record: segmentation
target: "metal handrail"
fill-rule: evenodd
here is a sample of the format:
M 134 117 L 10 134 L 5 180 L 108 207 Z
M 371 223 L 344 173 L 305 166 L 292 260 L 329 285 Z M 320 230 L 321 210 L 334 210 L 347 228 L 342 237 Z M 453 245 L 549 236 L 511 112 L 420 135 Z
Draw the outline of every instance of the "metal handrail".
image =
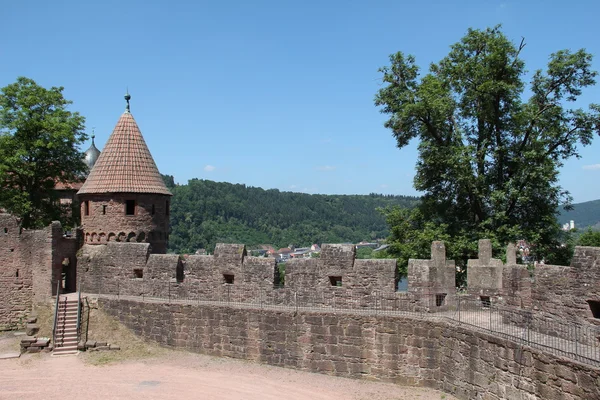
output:
M 58 314 L 59 305 L 60 289 L 60 280 L 58 280 L 57 283 L 56 298 L 55 307 L 55 311 L 53 329 L 53 342 L 55 346 L 56 344 L 56 333 Z
M 81 289 L 80 284 L 81 286 L 81 282 L 80 280 L 77 290 L 78 288 L 78 301 L 77 320 L 77 342 L 79 345 L 80 339 L 80 333 L 81 329 L 80 325 L 81 319 Z

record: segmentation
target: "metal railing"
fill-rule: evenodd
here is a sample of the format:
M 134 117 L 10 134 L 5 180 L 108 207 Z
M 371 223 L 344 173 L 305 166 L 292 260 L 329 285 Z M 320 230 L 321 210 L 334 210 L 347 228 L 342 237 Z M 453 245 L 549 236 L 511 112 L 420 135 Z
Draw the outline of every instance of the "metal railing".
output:
M 348 313 L 381 316 L 408 316 L 443 320 L 461 325 L 557 355 L 600 367 L 600 326 L 563 320 L 540 312 L 504 305 L 486 297 L 476 298 L 465 295 L 443 294 L 414 294 L 379 291 L 370 291 L 337 287 L 315 290 L 296 290 L 289 288 L 248 288 L 241 285 L 226 284 L 216 287 L 208 288 L 199 283 L 163 282 L 153 283 L 140 281 L 133 284 L 129 282 L 118 283 L 101 295 L 113 298 L 121 298 L 155 302 L 218 305 L 241 308 L 276 309 L 312 312 Z
M 81 330 L 81 324 L 80 326 L 81 320 L 82 305 L 81 298 L 81 282 L 80 280 L 77 287 L 78 291 L 78 300 L 77 307 L 78 305 L 77 312 L 77 322 L 76 326 L 77 332 L 77 342 L 79 345 L 81 334 L 80 336 Z
M 56 292 L 55 313 L 54 313 L 53 334 L 52 343 L 56 343 L 56 336 L 57 324 L 58 316 L 59 304 L 61 281 L 59 280 L 57 281 Z

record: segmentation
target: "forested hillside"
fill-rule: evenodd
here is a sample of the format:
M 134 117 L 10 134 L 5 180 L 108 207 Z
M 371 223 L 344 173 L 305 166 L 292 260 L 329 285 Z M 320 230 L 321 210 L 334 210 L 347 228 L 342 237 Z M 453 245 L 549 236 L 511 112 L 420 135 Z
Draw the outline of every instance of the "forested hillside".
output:
M 173 176 L 163 176 L 174 196 L 171 203 L 171 234 L 169 240 L 169 250 L 178 253 L 191 253 L 202 247 L 212 252 L 216 243 L 241 243 L 251 246 L 259 244 L 271 244 L 277 247 L 283 247 L 293 244 L 298 247 L 312 244 L 354 242 L 387 237 L 389 232 L 384 218 L 376 208 L 394 205 L 412 207 L 420 200 L 416 197 L 384 195 L 313 195 L 281 191 L 274 189 L 269 190 L 238 184 L 234 184 L 195 179 L 191 180 L 185 185 L 174 185 Z
M 578 229 L 582 229 L 588 227 L 592 227 L 600 230 L 600 200 L 595 200 L 581 203 L 573 204 L 573 210 L 567 211 L 563 210 L 559 216 L 559 222 L 562 224 L 569 222 L 571 220 L 575 221 L 576 227 Z

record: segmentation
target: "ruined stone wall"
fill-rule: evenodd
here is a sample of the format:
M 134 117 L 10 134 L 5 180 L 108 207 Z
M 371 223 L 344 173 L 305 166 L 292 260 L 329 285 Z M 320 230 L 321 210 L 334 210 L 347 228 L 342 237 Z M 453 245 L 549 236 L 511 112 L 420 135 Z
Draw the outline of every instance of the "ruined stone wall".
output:
M 43 230 L 21 230 L 17 219 L 11 215 L 0 212 L 0 327 L 13 327 L 20 323 L 31 309 L 33 302 L 43 302 L 53 295 L 56 290 L 56 285 L 61 278 L 64 258 L 75 260 L 76 244 L 76 238 L 71 239 L 63 238 L 61 225 L 56 221 Z M 68 283 L 75 281 L 72 276 Z
M 502 275 L 503 291 L 505 298 L 504 300 L 506 305 L 517 307 L 531 308 L 532 303 L 531 301 L 532 279 L 529 271 L 525 265 L 517 265 L 516 262 L 513 264 L 509 264 L 504 267 L 502 271 Z
M 550 316 L 554 316 L 574 322 L 600 324 L 600 319 L 594 318 L 588 301 L 600 302 L 600 248 L 577 246 L 570 266 L 538 265 L 534 272 L 534 282 L 531 288 L 531 307 L 545 313 Z
M 95 195 L 87 194 L 79 196 L 81 211 L 81 221 L 85 236 L 84 240 L 86 244 L 104 244 L 115 241 L 120 242 L 148 243 L 152 245 L 151 252 L 156 253 L 166 253 L 167 247 L 169 227 L 169 208 L 170 196 L 154 194 L 147 194 L 131 193 L 127 194 L 117 193 L 102 195 Z M 125 205 L 127 200 L 135 200 L 135 215 L 126 215 Z
M 582 365 L 546 354 L 538 350 L 518 345 L 510 341 L 439 321 L 397 316 L 379 316 L 287 311 L 160 303 L 147 303 L 130 300 L 111 300 L 99 298 L 100 307 L 117 318 L 137 334 L 165 345 L 210 355 L 240 358 L 277 366 L 361 379 L 374 379 L 441 389 L 462 399 L 507 399 L 524 400 L 545 399 L 593 400 L 600 399 L 600 369 Z
M 437 294 L 444 295 L 453 295 L 456 291 L 456 271 L 455 262 L 446 260 L 446 252 L 444 243 L 439 241 L 433 241 L 431 248 L 431 260 L 422 260 L 410 259 L 408 263 L 408 292 L 415 295 L 433 295 Z
M 336 289 L 342 288 L 359 292 L 370 293 L 377 290 L 379 291 L 394 292 L 397 279 L 397 265 L 395 259 L 381 259 L 359 260 L 355 259 L 355 246 L 338 244 L 323 244 L 320 258 L 314 259 L 295 259 L 286 261 L 285 286 L 296 290 L 311 288 L 318 292 L 330 292 Z
M 487 239 L 479 240 L 478 247 L 478 258 L 468 260 L 467 265 L 467 291 L 472 297 L 479 298 L 494 298 L 502 295 L 503 289 L 503 273 L 504 265 L 501 260 L 492 258 L 492 245 L 491 241 Z
M 173 255 L 149 255 L 148 244 L 110 242 L 107 246 L 84 245 L 77 266 L 84 290 L 92 293 L 153 296 L 157 297 L 207 299 L 236 295 L 239 301 L 247 302 L 260 300 L 260 296 L 271 299 L 281 295 L 274 286 L 275 259 L 247 256 L 245 246 L 234 244 L 217 244 L 214 256 L 198 255 L 190 256 L 184 261 Z M 354 260 L 354 247 L 346 245 L 324 245 L 325 255 L 320 259 L 306 259 L 290 260 L 286 265 L 286 289 L 297 291 L 309 291 L 324 302 L 346 293 L 371 295 L 375 292 L 384 292 L 395 296 L 396 261 L 392 259 L 386 260 Z M 339 287 L 331 278 L 340 278 Z
M 110 242 L 104 246 L 84 245 L 81 250 L 81 254 L 78 258 L 77 267 L 77 274 L 80 279 L 81 290 L 90 293 L 143 295 L 144 291 L 144 277 L 148 278 L 147 262 L 150 255 L 150 245 L 146 243 L 126 243 Z

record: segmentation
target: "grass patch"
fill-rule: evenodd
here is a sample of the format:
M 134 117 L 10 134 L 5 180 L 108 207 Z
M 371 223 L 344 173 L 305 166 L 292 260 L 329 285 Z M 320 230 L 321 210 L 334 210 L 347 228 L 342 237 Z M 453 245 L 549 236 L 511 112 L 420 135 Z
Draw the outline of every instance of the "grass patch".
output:
M 93 340 L 103 342 L 120 346 L 121 350 L 88 351 L 81 355 L 84 361 L 90 364 L 97 365 L 101 365 L 129 360 L 135 360 L 159 357 L 167 354 L 167 349 L 161 347 L 153 342 L 149 342 L 139 337 L 123 325 L 115 318 L 92 306 L 90 310 L 88 333 L 88 340 Z
M 54 321 L 54 304 L 46 303 L 39 303 L 34 306 L 34 313 L 37 314 L 37 323 L 40 327 L 39 332 L 35 335 L 38 337 L 47 337 L 52 338 L 52 333 Z

